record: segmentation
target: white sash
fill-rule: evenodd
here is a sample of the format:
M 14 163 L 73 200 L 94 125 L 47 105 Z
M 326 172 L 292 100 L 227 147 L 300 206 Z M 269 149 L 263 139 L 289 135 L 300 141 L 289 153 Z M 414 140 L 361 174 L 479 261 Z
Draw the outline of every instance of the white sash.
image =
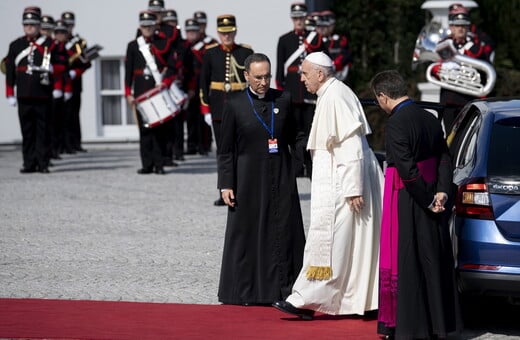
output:
M 290 56 L 284 64 L 284 76 L 288 75 L 287 74 L 288 69 L 297 58 L 304 52 L 306 48 L 305 44 L 301 44 L 297 50 Z M 316 36 L 316 32 L 315 31 L 311 31 L 308 35 L 305 40 L 309 45 L 315 37 Z
M 204 41 L 200 41 L 196 43 L 192 48 L 193 50 L 200 51 L 205 45 Z
M 152 54 L 150 50 L 150 44 L 147 44 L 143 36 L 141 36 L 137 38 L 137 42 L 139 46 L 139 49 L 143 56 L 146 62 L 146 66 L 149 68 L 156 83 L 156 85 L 160 84 L 162 81 L 162 77 L 158 69 L 155 59 Z
M 15 61 L 15 65 L 18 66 L 18 65 L 21 61 L 21 60 L 29 55 L 33 47 L 33 44 L 31 44 L 23 50 L 16 56 Z M 41 36 L 36 40 L 35 44 L 40 45 L 42 45 L 45 41 L 47 37 L 45 36 Z

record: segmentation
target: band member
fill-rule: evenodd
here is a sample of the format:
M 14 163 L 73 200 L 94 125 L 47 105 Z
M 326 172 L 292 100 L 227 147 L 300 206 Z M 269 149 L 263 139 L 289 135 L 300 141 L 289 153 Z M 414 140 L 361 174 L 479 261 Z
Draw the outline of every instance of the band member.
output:
M 178 22 L 177 12 L 172 9 L 167 9 L 163 12 L 162 21 L 163 23 L 170 26 L 174 29 L 175 38 L 171 42 L 171 47 L 176 63 L 176 68 L 177 72 L 175 84 L 184 97 L 187 90 L 187 84 L 192 77 L 192 69 L 185 66 L 193 63 L 193 56 L 187 42 L 182 36 Z M 186 112 L 184 103 L 183 102 L 181 112 L 172 119 L 164 124 L 166 132 L 166 148 L 165 165 L 173 165 L 173 159 L 180 161 L 184 161 L 184 122 L 186 119 Z
M 207 47 L 214 44 L 219 42 L 213 37 L 206 34 L 207 23 L 207 14 L 203 11 L 194 11 L 193 18 L 199 23 L 200 29 L 200 40 L 204 43 L 203 50 L 204 52 Z M 211 127 L 204 123 L 201 128 L 201 136 L 204 146 L 199 152 L 200 154 L 205 155 L 211 151 L 211 146 L 213 138 L 212 133 Z
M 125 64 L 125 95 L 130 105 L 135 108 L 135 99 L 146 92 L 157 87 L 169 88 L 175 77 L 175 62 L 171 55 L 171 51 L 164 48 L 169 43 L 156 30 L 157 18 L 156 14 L 150 11 L 141 11 L 139 15 L 139 27 L 141 34 L 138 38 L 128 43 Z M 149 174 L 153 172 L 164 175 L 164 148 L 165 144 L 162 139 L 163 133 L 160 125 L 156 127 L 146 127 L 144 118 L 138 112 L 137 116 L 140 138 L 140 152 L 142 168 L 137 171 L 138 174 Z
M 66 153 L 87 152 L 81 145 L 82 136 L 81 138 L 80 114 L 82 86 L 82 74 L 91 67 L 90 61 L 86 61 L 81 58 L 82 53 L 87 47 L 86 41 L 77 34 L 73 32 L 75 25 L 75 13 L 68 11 L 62 13 L 61 18 L 67 26 L 69 31 L 68 42 L 65 44 L 69 54 L 69 75 L 72 81 L 72 97 L 66 103 L 66 115 L 67 119 L 65 123 L 66 149 Z
M 197 11 L 193 13 L 193 18 L 199 23 L 200 29 L 200 34 L 201 34 L 200 38 L 204 43 L 206 45 L 214 44 L 219 42 L 214 38 L 208 35 L 207 35 L 206 31 L 207 23 L 207 16 L 205 12 L 203 11 Z
M 156 29 L 163 34 L 169 42 L 171 44 L 176 41 L 182 39 L 180 30 L 178 26 L 176 21 L 174 25 L 167 24 L 163 18 L 165 17 L 166 11 L 163 0 L 149 0 L 148 10 L 152 12 L 157 16 L 157 20 Z M 170 13 L 169 17 L 172 18 L 174 13 Z M 141 33 L 138 29 L 138 37 Z M 176 12 L 175 15 L 176 18 Z
M 293 30 L 281 36 L 278 41 L 277 50 L 277 60 L 276 85 L 278 89 L 286 90 L 291 93 L 295 113 L 298 120 L 299 129 L 303 131 L 308 135 L 311 125 L 315 107 L 316 96 L 308 92 L 303 84 L 300 80 L 301 64 L 306 55 L 311 52 L 323 50 L 322 38 L 317 32 L 305 30 L 305 19 L 307 15 L 307 6 L 303 3 L 293 3 L 290 8 L 290 16 L 293 22 Z M 306 175 L 310 178 L 312 171 L 312 162 L 309 154 L 304 148 L 300 148 L 294 151 L 295 170 L 298 177 L 302 177 Z
M 482 40 L 478 34 L 470 31 L 470 27 L 471 23 L 468 10 L 464 6 L 460 5 L 451 8 L 448 18 L 450 33 L 447 37 L 439 41 L 438 45 L 450 41 L 457 51 L 462 55 L 492 63 L 493 51 L 493 47 L 488 40 Z M 446 131 L 448 133 L 456 117 L 464 105 L 477 97 L 441 87 L 440 97 L 440 101 L 445 107 L 442 117 Z M 448 61 L 438 64 L 432 68 L 432 76 L 440 79 L 439 72 L 454 69 L 458 69 L 460 65 L 453 61 Z
M 322 19 L 322 24 L 324 28 L 323 32 L 318 32 L 323 35 L 323 40 L 327 53 L 331 58 L 333 60 L 335 72 L 335 77 L 343 82 L 347 79 L 348 73 L 353 61 L 353 58 L 348 37 L 345 35 L 335 33 L 336 16 L 333 11 L 327 10 L 319 13 Z
M 10 43 L 6 61 L 6 96 L 10 106 L 18 106 L 18 112 L 22 136 L 23 166 L 19 172 L 24 173 L 32 173 L 38 171 L 42 173 L 48 173 L 49 159 L 49 148 L 48 123 L 51 107 L 51 101 L 53 88 L 52 71 L 55 60 L 51 50 L 53 40 L 40 34 L 41 22 L 40 11 L 36 8 L 26 8 L 22 16 L 24 35 Z
M 200 99 L 198 95 L 200 87 L 199 82 L 204 52 L 205 52 L 205 45 L 201 38 L 200 24 L 194 19 L 190 18 L 185 21 L 184 27 L 186 38 L 186 42 L 192 56 L 192 64 L 185 64 L 185 68 L 190 69 L 191 76 L 186 84 L 188 96 L 187 115 L 186 119 L 187 125 L 187 154 L 194 154 L 198 153 L 203 155 L 207 155 L 207 148 L 210 141 L 207 136 L 209 126 L 204 121 L 203 117 L 200 113 Z
M 65 132 L 64 128 L 66 119 L 65 104 L 72 96 L 72 81 L 69 74 L 69 55 L 66 46 L 68 39 L 68 27 L 62 19 L 55 22 L 54 31 L 54 38 L 53 51 L 56 57 L 56 63 L 54 66 L 54 85 L 52 107 L 52 115 L 50 127 L 51 149 L 51 158 L 60 159 L 60 153 L 64 152 L 66 147 Z
M 43 15 L 41 18 L 41 26 L 40 33 L 52 39 L 53 37 L 54 30 L 55 26 L 55 22 L 52 16 L 48 15 Z
M 245 89 L 247 85 L 243 74 L 244 68 L 244 61 L 253 51 L 249 46 L 235 43 L 235 39 L 237 31 L 236 20 L 235 16 L 227 14 L 217 17 L 217 30 L 220 43 L 208 46 L 204 55 L 200 80 L 200 89 L 201 111 L 207 124 L 212 126 L 216 144 L 217 156 L 220 142 L 220 128 L 223 108 L 230 92 L 239 91 Z M 226 206 L 219 193 L 219 198 L 213 203 L 218 206 Z

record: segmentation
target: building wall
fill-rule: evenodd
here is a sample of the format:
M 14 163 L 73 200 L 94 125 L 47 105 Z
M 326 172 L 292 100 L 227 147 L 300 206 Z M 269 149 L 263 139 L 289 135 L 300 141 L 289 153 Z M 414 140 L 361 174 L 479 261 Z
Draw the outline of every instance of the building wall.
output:
M 134 38 L 138 24 L 137 18 L 139 11 L 147 9 L 148 0 L 92 0 L 88 1 L 70 0 L 2 0 L 0 4 L 0 21 L 5 29 L 0 36 L 0 59 L 7 54 L 9 43 L 23 34 L 21 19 L 23 9 L 28 6 L 36 5 L 42 8 L 43 14 L 48 14 L 57 19 L 63 11 L 72 10 L 76 16 L 76 25 L 74 31 L 86 39 L 89 45 L 98 44 L 104 48 L 100 53 L 101 57 L 124 57 L 127 43 Z M 289 12 L 292 0 L 265 0 L 261 2 L 228 0 L 213 1 L 203 0 L 165 0 L 166 8 L 174 8 L 177 12 L 181 26 L 187 18 L 191 17 L 194 11 L 203 10 L 208 14 L 208 34 L 216 37 L 216 16 L 223 14 L 234 14 L 237 18 L 238 31 L 236 42 L 250 44 L 255 51 L 267 54 L 273 63 L 273 74 L 276 69 L 276 48 L 278 37 L 292 28 Z M 99 66 L 95 61 L 93 67 L 84 74 L 81 114 L 82 137 L 84 141 L 127 140 L 135 140 L 138 134 L 136 126 L 118 136 L 108 138 L 104 136 L 100 121 L 98 88 Z M 10 107 L 5 99 L 5 77 L 1 76 L 0 89 L 3 98 L 0 98 L 0 143 L 17 143 L 22 141 L 16 108 Z

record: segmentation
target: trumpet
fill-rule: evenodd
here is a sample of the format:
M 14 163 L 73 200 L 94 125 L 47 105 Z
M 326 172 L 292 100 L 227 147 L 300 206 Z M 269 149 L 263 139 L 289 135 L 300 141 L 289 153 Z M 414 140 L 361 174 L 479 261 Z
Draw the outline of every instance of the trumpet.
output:
M 441 87 L 447 89 L 464 94 L 476 97 L 483 97 L 489 94 L 493 89 L 496 82 L 496 72 L 493 66 L 489 63 L 485 61 L 468 57 L 459 53 L 455 48 L 450 40 L 441 43 L 436 47 L 435 52 L 442 61 L 433 63 L 429 65 L 426 71 L 426 77 L 428 81 Z M 433 75 L 433 68 L 438 68 L 437 77 Z M 480 76 L 482 71 L 485 77 Z

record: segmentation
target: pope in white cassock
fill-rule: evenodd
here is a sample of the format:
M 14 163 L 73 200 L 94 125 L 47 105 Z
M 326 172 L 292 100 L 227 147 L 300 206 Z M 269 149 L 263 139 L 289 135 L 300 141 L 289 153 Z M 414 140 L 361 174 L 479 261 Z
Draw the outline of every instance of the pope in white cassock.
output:
M 332 60 L 323 52 L 316 52 L 308 55 L 303 62 L 301 78 L 308 90 L 318 96 L 315 112 L 307 146 L 313 158 L 310 225 L 305 248 L 302 269 L 293 287 L 291 295 L 284 301 L 277 301 L 272 305 L 280 310 L 311 321 L 315 311 L 333 315 L 362 314 L 378 308 L 378 273 L 379 241 L 384 177 L 376 158 L 365 138 L 371 131 L 359 100 L 350 88 L 334 77 Z

